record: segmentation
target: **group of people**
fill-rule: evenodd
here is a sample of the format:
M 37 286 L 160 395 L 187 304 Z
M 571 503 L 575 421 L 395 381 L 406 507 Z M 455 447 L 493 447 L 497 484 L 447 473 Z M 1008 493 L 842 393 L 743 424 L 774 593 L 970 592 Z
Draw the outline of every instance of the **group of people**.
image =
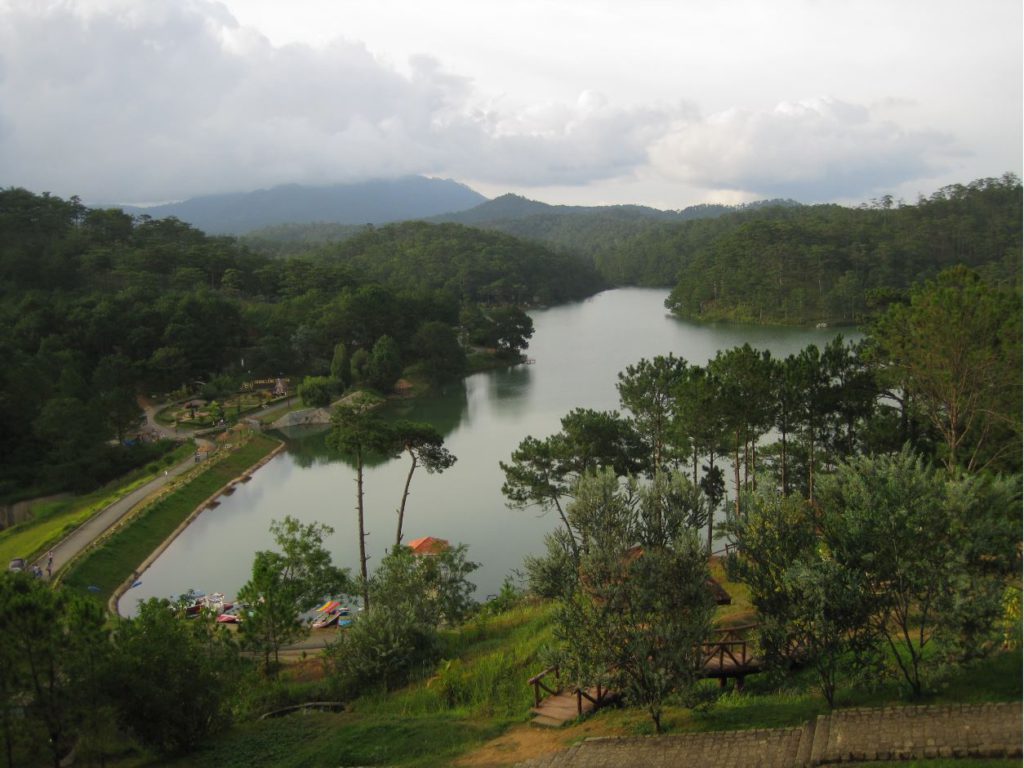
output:
M 47 558 L 46 573 L 47 579 L 51 578 L 52 574 L 54 554 L 52 550 L 48 552 Z M 40 579 L 43 577 L 43 569 L 37 564 L 32 565 L 31 572 L 34 577 Z

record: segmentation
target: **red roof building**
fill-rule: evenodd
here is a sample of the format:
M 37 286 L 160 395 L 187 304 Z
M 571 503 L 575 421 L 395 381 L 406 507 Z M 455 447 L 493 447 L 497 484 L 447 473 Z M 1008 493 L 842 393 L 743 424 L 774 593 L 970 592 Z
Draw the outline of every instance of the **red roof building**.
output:
M 406 545 L 412 550 L 413 554 L 422 555 L 434 555 L 446 551 L 450 546 L 449 541 L 428 536 L 412 540 Z

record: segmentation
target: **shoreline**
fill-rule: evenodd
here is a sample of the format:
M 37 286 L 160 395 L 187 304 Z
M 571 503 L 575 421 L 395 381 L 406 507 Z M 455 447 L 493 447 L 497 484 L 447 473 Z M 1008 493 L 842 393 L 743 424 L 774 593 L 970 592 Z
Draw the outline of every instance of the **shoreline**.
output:
M 261 434 L 278 443 L 273 449 L 215 491 L 192 510 L 170 534 L 142 562 L 112 593 L 107 604 L 108 612 L 121 618 L 118 607 L 121 598 L 152 564 L 190 524 L 218 498 L 231 488 L 251 477 L 257 471 L 287 448 L 284 442 L 261 431 Z
M 152 564 L 195 519 L 220 497 L 239 483 L 247 481 L 252 475 L 286 449 L 286 444 L 278 438 L 267 433 L 283 427 L 277 423 L 294 414 L 308 415 L 312 412 L 329 412 L 337 405 L 351 398 L 356 392 L 346 395 L 331 403 L 330 408 L 308 408 L 288 413 L 269 424 L 264 424 L 258 433 L 278 443 L 272 450 L 215 491 L 194 508 L 181 522 L 139 565 L 124 581 L 115 588 L 107 602 L 107 609 L 110 614 L 123 618 L 119 611 L 119 603 L 135 582 L 141 578 Z M 524 355 L 518 360 L 509 361 L 494 359 L 495 364 L 467 371 L 461 378 L 502 368 L 528 364 L 529 360 Z M 410 391 L 400 396 L 385 397 L 375 405 L 380 406 L 392 399 L 416 399 L 424 393 L 413 386 Z M 299 424 L 290 426 L 308 426 L 330 422 L 309 421 L 303 418 Z M 93 546 L 103 539 L 105 535 L 93 543 Z

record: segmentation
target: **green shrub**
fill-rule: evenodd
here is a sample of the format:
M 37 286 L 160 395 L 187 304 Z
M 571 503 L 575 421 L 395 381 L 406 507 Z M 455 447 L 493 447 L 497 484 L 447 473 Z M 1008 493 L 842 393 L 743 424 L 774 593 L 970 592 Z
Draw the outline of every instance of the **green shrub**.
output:
M 419 621 L 415 613 L 408 605 L 393 606 L 376 607 L 353 624 L 327 652 L 328 667 L 336 674 L 340 690 L 349 696 L 362 691 L 383 688 L 393 690 L 405 684 L 414 677 L 428 671 L 440 656 L 440 645 L 436 629 Z

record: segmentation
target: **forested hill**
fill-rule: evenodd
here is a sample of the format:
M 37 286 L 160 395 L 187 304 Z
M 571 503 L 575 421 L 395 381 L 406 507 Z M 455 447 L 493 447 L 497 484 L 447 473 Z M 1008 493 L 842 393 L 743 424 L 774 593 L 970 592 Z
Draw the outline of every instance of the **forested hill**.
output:
M 777 199 L 738 207 L 699 206 L 674 212 L 634 206 L 550 206 L 513 195 L 503 196 L 458 214 L 440 217 L 544 243 L 555 249 L 587 257 L 609 284 L 673 287 L 669 307 L 680 316 L 694 319 L 793 324 L 860 322 L 892 296 L 958 262 L 977 268 L 990 279 L 1020 285 L 1022 196 L 1020 179 L 1009 173 L 1003 177 L 947 187 L 913 205 L 894 204 L 889 195 L 857 209 L 835 205 L 803 205 Z
M 579 298 L 603 286 L 593 267 L 578 259 L 503 235 L 451 225 L 406 224 L 368 230 L 351 241 L 304 257 L 282 259 L 256 254 L 231 237 L 211 237 L 175 219 L 137 219 L 117 210 L 90 210 L 78 202 L 16 189 L 0 190 L 0 384 L 0 499 L 9 500 L 27 492 L 91 487 L 124 471 L 128 451 L 107 442 L 128 435 L 138 416 L 135 394 L 202 386 L 204 397 L 215 399 L 252 377 L 326 375 L 340 343 L 352 356 L 370 357 L 380 346 L 399 366 L 438 364 L 437 357 L 460 348 L 456 339 L 462 313 L 475 319 L 474 332 L 504 331 L 495 317 L 513 324 L 525 317 L 518 308 L 498 305 Z
M 317 187 L 292 184 L 243 193 L 200 196 L 179 202 L 143 208 L 119 206 L 130 215 L 146 215 L 156 218 L 176 217 L 207 233 L 237 235 L 276 225 L 314 222 L 343 225 L 379 224 L 410 219 L 425 218 L 448 212 L 465 210 L 483 203 L 486 198 L 463 184 L 450 180 L 411 176 L 395 179 L 379 179 L 364 182 Z
M 486 225 L 541 216 L 572 216 L 605 217 L 623 220 L 640 219 L 653 219 L 671 221 L 682 221 L 691 219 L 718 216 L 733 209 L 727 205 L 701 205 L 679 211 L 658 209 L 639 205 L 576 206 L 564 205 L 554 205 L 532 200 L 516 194 L 506 194 L 464 211 L 449 213 L 434 217 L 433 221 L 459 223 L 469 225 Z
M 791 200 L 766 200 L 738 206 L 701 204 L 678 210 L 663 210 L 637 205 L 591 206 L 550 205 L 511 194 L 507 194 L 467 210 L 435 217 L 432 221 L 457 223 L 503 232 L 519 238 L 537 241 L 555 249 L 585 256 L 594 263 L 607 281 L 617 285 L 631 284 L 669 286 L 674 283 L 676 267 L 672 264 L 667 271 L 659 272 L 657 266 L 650 270 L 642 266 L 642 260 L 634 263 L 634 244 L 645 237 L 687 222 L 711 220 L 741 212 L 754 212 L 767 208 L 800 206 Z
M 1019 177 L 1010 175 L 946 187 L 915 205 L 894 205 L 887 197 L 868 207 L 848 208 L 832 205 L 771 209 L 653 231 L 633 241 L 620 257 L 635 267 L 634 276 L 664 275 L 674 269 L 677 280 L 667 304 L 679 316 L 696 319 L 783 323 L 856 323 L 909 287 L 955 264 L 970 265 L 991 281 L 1021 286 L 1022 189 Z M 608 276 L 612 265 L 605 261 L 601 270 Z
M 605 258 L 606 254 L 619 254 L 625 244 L 662 225 L 702 219 L 713 219 L 727 214 L 779 206 L 796 206 L 800 204 L 786 200 L 768 200 L 737 206 L 700 204 L 680 210 L 661 210 L 640 205 L 586 206 L 551 205 L 513 194 L 506 194 L 468 209 L 424 219 L 431 223 L 450 223 L 503 232 L 518 238 L 536 241 L 552 248 L 584 256 L 600 267 L 607 261 L 613 268 L 603 271 L 608 281 L 619 284 L 636 282 L 669 286 L 674 278 L 674 272 L 663 278 L 620 279 L 614 271 L 614 258 Z M 248 232 L 243 239 L 249 245 L 262 253 L 279 256 L 297 254 L 328 242 L 338 242 L 357 236 L 366 226 L 324 222 L 290 223 L 269 226 Z
M 591 263 L 582 257 L 553 251 L 540 244 L 517 239 L 508 235 L 454 224 L 430 224 L 423 222 L 405 222 L 378 228 L 369 228 L 343 242 L 324 247 L 318 251 L 321 257 L 338 261 L 353 273 L 409 291 L 440 290 L 480 303 L 549 304 L 587 297 L 607 286 Z

